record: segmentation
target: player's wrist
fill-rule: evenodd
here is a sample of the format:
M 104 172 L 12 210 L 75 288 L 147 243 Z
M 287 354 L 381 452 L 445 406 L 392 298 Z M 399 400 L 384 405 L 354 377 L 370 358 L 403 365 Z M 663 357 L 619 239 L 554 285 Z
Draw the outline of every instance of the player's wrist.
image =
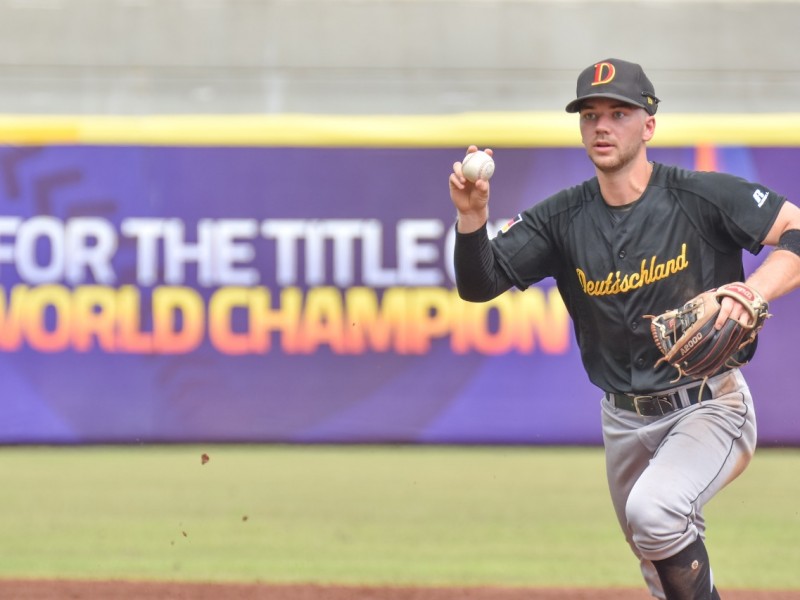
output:
M 488 221 L 488 211 L 482 211 L 478 213 L 474 212 L 469 212 L 465 213 L 458 210 L 456 228 L 459 233 L 472 233 L 484 227 Z

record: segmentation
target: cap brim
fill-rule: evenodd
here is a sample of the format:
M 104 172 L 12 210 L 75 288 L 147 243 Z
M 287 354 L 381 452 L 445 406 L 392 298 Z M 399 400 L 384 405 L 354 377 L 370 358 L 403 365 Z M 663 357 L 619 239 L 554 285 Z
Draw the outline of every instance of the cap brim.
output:
M 642 103 L 635 102 L 628 98 L 621 95 L 605 93 L 600 93 L 598 94 L 592 94 L 583 96 L 572 101 L 566 106 L 566 112 L 572 113 L 576 113 L 581 110 L 581 106 L 586 100 L 594 98 L 609 98 L 618 100 L 630 105 L 639 107 L 647 110 L 647 107 Z

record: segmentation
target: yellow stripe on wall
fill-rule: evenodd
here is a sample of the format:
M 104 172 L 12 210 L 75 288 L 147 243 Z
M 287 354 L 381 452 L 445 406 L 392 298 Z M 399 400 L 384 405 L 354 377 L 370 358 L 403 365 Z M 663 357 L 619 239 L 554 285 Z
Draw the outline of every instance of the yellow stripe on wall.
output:
M 333 147 L 456 147 L 476 144 L 481 147 L 567 147 L 580 145 L 577 116 L 565 113 L 508 113 L 504 112 L 414 116 L 404 115 L 309 115 L 305 114 L 251 115 L 56 116 L 0 115 L 0 143 L 22 145 L 78 144 L 85 145 L 162 145 Z M 800 113 L 785 114 L 665 114 L 657 116 L 657 126 L 653 146 L 694 146 L 700 144 L 755 146 L 800 146 Z

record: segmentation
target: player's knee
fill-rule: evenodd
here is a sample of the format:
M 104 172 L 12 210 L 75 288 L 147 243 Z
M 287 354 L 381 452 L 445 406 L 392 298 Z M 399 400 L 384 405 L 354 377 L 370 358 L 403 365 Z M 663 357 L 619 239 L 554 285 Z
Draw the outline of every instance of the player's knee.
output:
M 671 506 L 662 498 L 658 498 L 651 495 L 631 493 L 626 506 L 626 518 L 632 533 L 633 542 L 645 557 L 652 560 L 671 555 L 674 549 L 685 545 L 687 538 L 695 536 L 694 532 L 690 530 L 689 521 L 686 516 L 686 512 Z

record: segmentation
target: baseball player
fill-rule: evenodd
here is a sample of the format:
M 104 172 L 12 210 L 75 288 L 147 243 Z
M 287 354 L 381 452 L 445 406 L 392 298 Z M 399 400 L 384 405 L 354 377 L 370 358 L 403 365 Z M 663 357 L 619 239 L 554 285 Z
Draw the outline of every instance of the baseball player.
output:
M 747 298 L 759 298 L 764 304 L 800 286 L 800 210 L 773 189 L 726 174 L 692 171 L 647 160 L 647 143 L 654 137 L 658 102 L 653 85 L 638 64 L 611 58 L 587 67 L 577 78 L 577 97 L 566 106 L 567 112 L 578 113 L 582 143 L 595 168 L 595 177 L 557 193 L 527 209 L 491 241 L 486 230 L 490 189 L 488 180 L 467 181 L 457 161 L 449 178 L 450 195 L 458 213 L 455 258 L 457 286 L 462 299 L 478 302 L 490 300 L 514 286 L 521 289 L 553 276 L 571 317 L 586 373 L 602 392 L 601 409 L 608 482 L 615 511 L 653 597 L 670 600 L 718 599 L 706 550 L 703 505 L 745 469 L 755 451 L 756 423 L 751 392 L 738 366 L 752 358 L 756 343 L 728 352 L 732 355 L 714 375 L 696 379 L 676 370 L 662 356 L 652 337 L 649 316 L 679 307 L 698 294 L 731 284 L 745 296 L 722 298 L 711 327 L 716 335 L 731 324 L 745 328 L 754 326 Z M 741 250 L 757 254 L 764 245 L 775 246 L 755 272 L 745 279 Z

